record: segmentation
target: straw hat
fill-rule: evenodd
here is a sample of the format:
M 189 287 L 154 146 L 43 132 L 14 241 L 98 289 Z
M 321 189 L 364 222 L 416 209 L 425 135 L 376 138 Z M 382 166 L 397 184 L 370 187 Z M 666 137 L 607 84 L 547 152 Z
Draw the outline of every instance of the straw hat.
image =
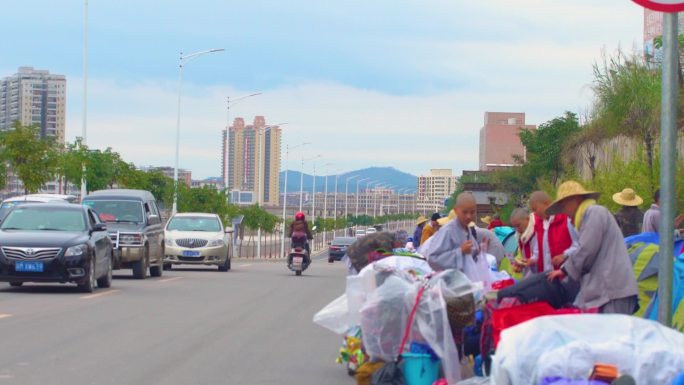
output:
M 602 193 L 587 190 L 579 183 L 575 181 L 568 181 L 561 184 L 558 188 L 556 200 L 545 210 L 548 215 L 552 215 L 560 213 L 562 209 L 562 202 L 567 199 L 572 197 L 581 196 L 586 198 L 597 199 Z
M 482 222 L 487 225 L 489 225 L 490 224 L 492 220 L 491 216 L 487 215 L 487 216 L 480 218 L 481 222 Z
M 450 222 L 453 218 L 446 216 L 441 218 L 437 221 L 440 226 L 443 226 Z
M 613 201 L 620 205 L 633 207 L 643 205 L 643 199 L 635 193 L 633 189 L 629 188 L 625 188 L 620 192 L 613 194 Z
M 417 220 L 416 225 L 417 226 L 418 226 L 428 221 L 428 220 L 429 219 L 422 215 L 420 215 Z

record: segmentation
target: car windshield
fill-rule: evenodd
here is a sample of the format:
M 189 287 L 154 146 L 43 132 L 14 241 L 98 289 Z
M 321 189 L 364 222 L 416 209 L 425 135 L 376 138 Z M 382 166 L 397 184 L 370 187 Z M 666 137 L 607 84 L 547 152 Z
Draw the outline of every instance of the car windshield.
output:
M 85 231 L 86 227 L 83 212 L 79 210 L 69 209 L 57 209 L 53 208 L 45 209 L 38 207 L 24 208 L 18 207 L 10 212 L 0 228 L 4 230 L 20 230 L 33 231 L 40 230 L 63 231 Z
M 142 203 L 138 201 L 127 201 L 123 200 L 119 201 L 113 200 L 89 200 L 82 202 L 86 205 L 94 209 L 98 214 L 102 222 L 123 222 L 142 223 L 143 221 Z
M 221 231 L 221 227 L 218 219 L 209 217 L 191 217 L 184 216 L 180 217 L 173 217 L 169 222 L 166 230 L 175 231 L 192 231 L 215 232 Z

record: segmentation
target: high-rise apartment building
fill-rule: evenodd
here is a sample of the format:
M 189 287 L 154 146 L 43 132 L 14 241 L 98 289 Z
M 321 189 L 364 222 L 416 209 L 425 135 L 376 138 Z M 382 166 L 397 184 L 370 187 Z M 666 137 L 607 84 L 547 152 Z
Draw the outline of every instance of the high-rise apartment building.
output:
M 60 144 L 65 142 L 66 80 L 64 75 L 51 74 L 46 70 L 36 70 L 31 67 L 19 67 L 18 73 L 0 80 L 0 131 L 8 131 L 16 120 L 24 125 L 38 125 L 42 137 L 51 136 L 56 138 Z
M 419 176 L 418 181 L 416 203 L 416 207 L 418 211 L 428 214 L 441 210 L 444 206 L 445 200 L 451 196 L 456 189 L 457 185 L 457 177 L 453 175 L 452 169 L 431 169 L 430 174 Z
M 487 171 L 499 169 L 516 165 L 515 158 L 516 156 L 524 158 L 525 154 L 525 149 L 520 139 L 519 134 L 522 129 L 536 129 L 535 125 L 526 125 L 525 120 L 525 113 L 485 112 L 484 125 L 480 131 L 479 170 L 483 171 Z
M 644 54 L 656 60 L 657 61 L 662 59 L 662 49 L 655 49 L 655 39 L 663 35 L 663 13 L 644 8 L 643 38 L 644 44 Z M 680 35 L 684 30 L 684 12 L 680 12 L 678 15 L 678 29 Z
M 256 203 L 260 201 L 264 206 L 277 206 L 279 202 L 280 171 L 281 157 L 281 129 L 277 126 L 267 126 L 263 116 L 256 116 L 252 125 L 245 125 L 244 118 L 236 118 L 228 130 L 224 131 L 223 152 L 223 172 L 226 188 L 232 191 L 250 191 L 254 193 Z M 261 199 L 258 198 L 261 193 Z

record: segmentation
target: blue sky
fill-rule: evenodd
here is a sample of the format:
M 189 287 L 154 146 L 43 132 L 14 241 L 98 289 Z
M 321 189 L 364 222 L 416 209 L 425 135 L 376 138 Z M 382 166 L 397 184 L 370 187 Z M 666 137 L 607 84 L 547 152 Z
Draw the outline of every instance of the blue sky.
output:
M 173 165 L 178 53 L 223 47 L 227 51 L 202 57 L 186 66 L 183 98 L 181 167 L 190 168 L 196 177 L 220 175 L 220 134 L 226 123 L 225 99 L 261 91 L 262 95 L 232 106 L 231 116 L 265 115 L 269 123 L 286 122 L 284 143 L 313 142 L 306 155 L 325 155 L 319 164 L 332 163 L 331 169 L 347 170 L 370 166 L 392 166 L 417 175 L 433 168 L 473 169 L 477 166 L 478 133 L 485 111 L 527 111 L 528 123 L 539 124 L 567 111 L 586 112 L 591 100 L 591 66 L 603 53 L 641 46 L 643 11 L 629 0 L 497 0 L 475 1 L 453 0 L 293 1 L 159 0 L 90 0 L 89 144 L 94 147 L 111 146 L 128 160 L 144 165 Z M 19 66 L 30 66 L 68 75 L 67 140 L 80 134 L 82 106 L 82 40 L 83 1 L 32 0 L 28 15 L 26 1 L 4 0 L 2 14 L 26 16 L 6 18 L 0 26 L 1 36 L 17 36 L 21 39 L 3 39 L 0 76 L 12 75 Z

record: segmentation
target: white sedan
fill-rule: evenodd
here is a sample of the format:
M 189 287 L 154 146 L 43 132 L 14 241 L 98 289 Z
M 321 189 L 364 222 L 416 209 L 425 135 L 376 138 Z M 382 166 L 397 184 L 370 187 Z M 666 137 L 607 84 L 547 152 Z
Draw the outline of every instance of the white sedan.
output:
M 230 236 L 232 232 L 231 228 L 225 229 L 219 216 L 215 214 L 199 213 L 179 213 L 172 216 L 166 225 L 165 234 L 165 240 L 164 265 L 165 269 L 170 269 L 172 265 L 188 264 L 193 265 L 211 265 L 218 266 L 219 271 L 228 271 L 231 267 L 231 241 Z

